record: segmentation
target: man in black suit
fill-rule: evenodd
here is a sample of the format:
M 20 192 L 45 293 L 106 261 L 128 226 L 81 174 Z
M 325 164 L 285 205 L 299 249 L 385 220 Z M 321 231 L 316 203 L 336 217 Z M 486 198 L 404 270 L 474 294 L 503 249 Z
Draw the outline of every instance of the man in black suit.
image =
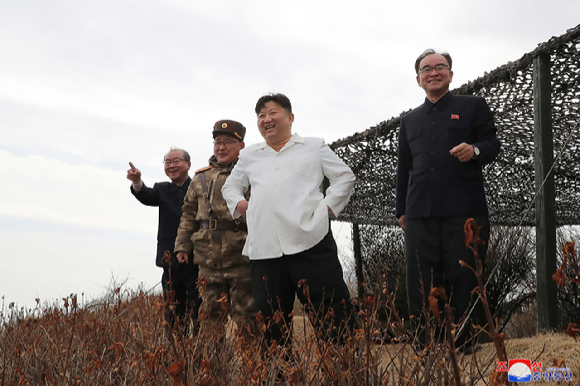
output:
M 188 174 L 191 165 L 190 156 L 185 150 L 173 148 L 164 156 L 164 169 L 171 182 L 165 182 L 155 183 L 153 188 L 145 186 L 141 179 L 141 172 L 130 162 L 131 169 L 127 171 L 127 178 L 132 181 L 131 192 L 144 205 L 159 207 L 158 242 L 156 260 L 156 265 L 163 268 L 162 283 L 164 298 L 166 302 L 165 317 L 171 328 L 175 327 L 176 319 L 180 322 L 184 332 L 188 332 L 189 322 L 184 318 L 189 315 L 195 326 L 197 322 L 198 312 L 201 301 L 197 288 L 198 268 L 191 259 L 188 264 L 179 264 L 174 253 L 174 246 L 182 211 L 183 202 L 191 180 Z M 166 252 L 170 253 L 170 259 L 163 259 Z
M 466 262 L 475 268 L 473 253 L 465 247 L 464 223 L 472 216 L 481 228 L 480 237 L 487 243 L 479 249 L 480 256 L 484 261 L 489 233 L 488 213 L 485 196 L 482 166 L 493 161 L 499 153 L 500 143 L 496 137 L 496 130 L 490 109 L 482 97 L 453 95 L 448 89 L 453 77 L 451 57 L 446 53 L 440 54 L 432 50 L 427 50 L 416 59 L 415 68 L 418 85 L 426 91 L 425 103 L 402 117 L 400 129 L 396 197 L 396 215 L 405 233 L 409 313 L 420 320 L 424 307 L 428 306 L 427 298 L 431 287 L 445 286 L 454 311 L 454 318 L 456 324 L 468 309 L 471 299 L 471 292 L 477 285 L 476 277 L 470 269 L 460 266 L 459 259 Z M 465 333 L 456 338 L 457 347 L 465 343 Z

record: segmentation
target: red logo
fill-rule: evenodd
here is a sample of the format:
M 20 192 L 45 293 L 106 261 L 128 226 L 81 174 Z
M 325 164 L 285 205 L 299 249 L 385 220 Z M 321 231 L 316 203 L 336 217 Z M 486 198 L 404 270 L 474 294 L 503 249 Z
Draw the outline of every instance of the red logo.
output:
M 513 382 L 527 382 L 531 381 L 532 377 L 531 362 L 529 359 L 510 359 L 508 362 L 508 381 Z
M 454 119 L 459 120 L 459 115 L 457 114 L 452 114 L 451 117 L 451 119 Z
M 508 362 L 504 361 L 498 361 L 496 364 L 496 372 L 507 372 L 508 370 Z

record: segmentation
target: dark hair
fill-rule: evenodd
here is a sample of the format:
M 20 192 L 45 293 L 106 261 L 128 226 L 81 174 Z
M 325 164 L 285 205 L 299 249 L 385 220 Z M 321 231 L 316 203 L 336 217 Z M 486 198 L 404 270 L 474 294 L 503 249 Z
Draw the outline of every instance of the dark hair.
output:
M 415 64 L 415 73 L 419 75 L 419 66 L 421 61 L 427 56 L 433 54 L 438 54 L 443 56 L 447 61 L 449 65 L 449 70 L 451 70 L 452 66 L 452 60 L 450 55 L 446 52 L 438 52 L 432 49 L 427 49 L 416 59 Z
M 164 161 L 167 156 L 167 154 L 172 151 L 182 151 L 183 153 L 184 160 L 187 162 L 190 162 L 190 158 L 191 159 L 189 154 L 186 150 L 179 148 L 175 147 L 171 147 L 168 153 L 166 153 L 164 157 Z
M 256 104 L 255 111 L 258 115 L 267 102 L 274 102 L 281 106 L 288 114 L 292 113 L 292 108 L 291 103 L 287 96 L 283 94 L 279 93 L 273 94 L 275 93 L 270 93 L 261 97 Z

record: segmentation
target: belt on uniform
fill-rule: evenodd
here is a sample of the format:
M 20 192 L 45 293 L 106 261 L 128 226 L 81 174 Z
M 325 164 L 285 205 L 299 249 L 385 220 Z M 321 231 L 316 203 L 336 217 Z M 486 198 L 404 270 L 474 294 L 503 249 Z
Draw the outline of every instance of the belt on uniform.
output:
M 200 229 L 207 229 L 211 231 L 220 230 L 231 230 L 235 232 L 238 231 L 247 231 L 247 227 L 246 223 L 238 222 L 240 221 L 218 220 L 199 220 Z

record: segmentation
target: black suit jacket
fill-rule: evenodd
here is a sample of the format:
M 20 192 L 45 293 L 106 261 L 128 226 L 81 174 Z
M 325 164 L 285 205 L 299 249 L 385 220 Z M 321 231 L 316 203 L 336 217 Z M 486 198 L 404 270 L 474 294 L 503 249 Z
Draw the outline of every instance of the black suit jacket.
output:
M 159 207 L 159 215 L 157 243 L 156 265 L 160 267 L 169 268 L 168 264 L 162 261 L 165 251 L 169 251 L 172 255 L 172 261 L 171 268 L 175 269 L 179 268 L 179 264 L 174 254 L 174 246 L 181 215 L 184 198 L 192 179 L 189 177 L 181 186 L 168 182 L 155 183 L 152 189 L 144 185 L 137 193 L 131 185 L 131 192 L 139 201 L 145 205 Z M 190 261 L 194 261 L 191 257 Z
M 483 98 L 472 96 L 456 96 L 449 92 L 434 104 L 426 98 L 425 103 L 402 117 L 400 129 L 396 197 L 396 216 L 405 215 L 406 220 L 443 216 L 471 216 L 488 214 L 484 191 L 482 166 L 493 161 L 497 156 L 501 145 L 496 136 L 496 130 L 489 107 Z M 463 142 L 476 146 L 481 150 L 478 159 L 463 162 L 448 153 L 451 149 Z

